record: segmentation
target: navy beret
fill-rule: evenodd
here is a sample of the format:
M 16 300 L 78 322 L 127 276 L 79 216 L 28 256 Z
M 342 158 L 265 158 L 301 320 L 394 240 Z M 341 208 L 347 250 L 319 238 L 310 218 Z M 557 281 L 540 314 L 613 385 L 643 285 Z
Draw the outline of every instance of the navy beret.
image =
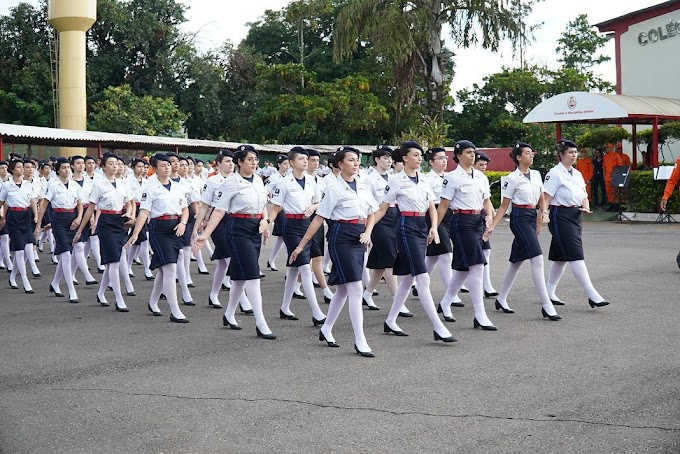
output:
M 401 143 L 399 147 L 400 149 L 404 149 L 415 148 L 423 152 L 423 150 L 422 146 L 418 143 L 414 141 L 406 141 Z
M 471 141 L 467 140 L 461 140 L 456 142 L 454 146 L 455 150 L 463 150 L 469 148 L 477 149 L 476 148 L 476 146 Z
M 276 161 L 277 164 L 280 164 L 288 160 L 288 156 L 286 155 L 278 155 Z
M 480 151 L 476 151 L 475 156 L 475 162 L 482 161 L 490 162 L 490 158 L 484 152 Z
M 570 148 L 578 148 L 578 146 L 572 141 L 568 139 L 559 139 L 561 140 L 557 143 L 561 146 L 564 146 Z
M 248 152 L 253 152 L 259 155 L 255 149 L 252 145 L 240 145 L 237 147 L 237 151 Z
M 320 154 L 317 150 L 309 148 L 307 148 L 306 151 L 309 157 L 319 157 L 320 155 Z

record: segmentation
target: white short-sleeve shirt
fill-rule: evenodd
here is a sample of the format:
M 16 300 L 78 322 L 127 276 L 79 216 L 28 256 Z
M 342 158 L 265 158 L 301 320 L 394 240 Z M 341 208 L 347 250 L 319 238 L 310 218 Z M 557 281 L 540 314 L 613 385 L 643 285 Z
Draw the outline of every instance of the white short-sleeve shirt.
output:
M 74 209 L 81 198 L 82 191 L 80 185 L 69 179 L 66 186 L 59 178 L 51 178 L 48 183 L 45 193 L 45 199 L 51 202 L 52 208 L 67 209 Z
M 5 202 L 10 207 L 26 208 L 31 206 L 31 201 L 34 197 L 34 190 L 31 184 L 24 180 L 18 186 L 13 179 L 9 179 L 7 182 L 3 183 L 0 189 L 0 202 Z
M 434 194 L 435 198 L 434 203 L 439 205 L 441 198 L 441 192 L 443 185 L 444 178 L 446 177 L 446 173 L 439 175 L 432 171 L 431 171 L 426 174 L 421 175 L 429 184 Z
M 482 172 L 476 169 L 472 168 L 472 174 L 468 174 L 460 165 L 443 179 L 440 197 L 445 199 L 450 200 L 450 209 L 473 210 L 483 210 L 484 200 L 490 197 L 490 191 L 488 179 Z
M 428 210 L 429 203 L 434 201 L 435 197 L 429 183 L 425 179 L 421 177 L 420 173 L 416 173 L 415 182 L 403 171 L 392 177 L 385 191 L 383 202 L 391 204 L 396 203 L 400 211 L 405 212 L 423 212 Z
M 332 183 L 328 184 L 324 193 L 318 209 L 316 213 L 326 219 L 336 220 L 366 219 L 368 215 L 376 211 L 378 206 L 366 182 L 355 177 L 356 187 L 356 193 L 340 175 Z
M 171 180 L 169 189 L 162 185 L 160 181 L 156 178 L 145 187 L 145 191 L 141 196 L 141 200 L 140 209 L 149 211 L 151 219 L 165 215 L 181 215 L 183 208 L 187 207 L 187 202 L 182 185 Z
M 367 174 L 364 178 L 369 187 L 374 198 L 378 204 L 382 203 L 385 195 L 385 191 L 389 184 L 389 180 L 391 176 L 387 173 L 381 175 L 378 171 L 374 169 L 373 171 Z
M 271 202 L 281 207 L 286 214 L 302 214 L 312 205 L 319 202 L 321 198 L 321 194 L 313 176 L 306 174 L 303 176 L 304 182 L 304 190 L 293 175 L 286 176 L 278 181 L 272 195 Z
M 77 184 L 81 187 L 81 200 L 84 206 L 89 203 L 89 197 L 92 191 L 93 187 L 93 180 L 87 176 L 88 175 L 83 174 L 83 179 L 79 181 L 73 180 Z
M 201 197 L 201 201 L 205 204 L 210 206 L 214 206 L 218 200 L 218 190 L 217 190 L 226 179 L 231 177 L 235 174 L 231 174 L 226 177 L 219 173 L 207 179 L 203 187 Z
M 276 170 L 269 178 L 265 186 L 266 191 L 271 195 L 273 194 L 276 187 L 276 186 L 281 179 L 285 177 L 284 175 L 280 175 L 282 174 Z
M 504 184 L 501 189 L 501 197 L 510 199 L 514 205 L 530 205 L 535 207 L 538 203 L 543 190 L 543 183 L 540 173 L 536 170 L 530 170 L 528 179 L 518 168 L 507 176 Z
M 261 179 L 258 175 L 253 175 L 253 182 L 248 181 L 236 172 L 233 177 L 229 177 L 217 188 L 217 200 L 214 206 L 217 209 L 225 211 L 229 213 L 254 214 L 261 214 L 267 202 L 267 192 Z
M 145 191 L 148 181 L 146 178 L 142 178 L 140 182 L 133 176 L 127 178 L 127 183 L 131 189 L 133 197 L 136 203 L 141 203 L 141 196 Z
M 586 185 L 582 175 L 577 169 L 572 168 L 571 172 L 565 168 L 563 164 L 559 163 L 549 171 L 545 178 L 544 187 L 544 192 L 553 197 L 549 205 L 574 206 L 581 206 L 583 201 L 587 196 Z
M 101 210 L 123 211 L 126 203 L 131 199 L 129 186 L 119 180 L 115 180 L 115 186 L 106 178 L 93 180 L 93 188 L 89 197 L 89 203 L 94 203 Z

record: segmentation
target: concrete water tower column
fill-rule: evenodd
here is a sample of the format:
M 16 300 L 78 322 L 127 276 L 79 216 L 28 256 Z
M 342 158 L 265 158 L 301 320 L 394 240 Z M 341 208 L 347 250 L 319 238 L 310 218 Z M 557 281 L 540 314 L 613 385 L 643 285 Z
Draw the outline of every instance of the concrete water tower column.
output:
M 97 0 L 49 0 L 49 21 L 59 33 L 59 63 L 58 86 L 59 108 L 59 126 L 64 129 L 87 130 L 86 85 L 86 33 L 96 21 Z M 83 154 L 86 150 L 75 148 L 61 148 L 59 152 L 60 156 L 68 156 L 76 154 Z

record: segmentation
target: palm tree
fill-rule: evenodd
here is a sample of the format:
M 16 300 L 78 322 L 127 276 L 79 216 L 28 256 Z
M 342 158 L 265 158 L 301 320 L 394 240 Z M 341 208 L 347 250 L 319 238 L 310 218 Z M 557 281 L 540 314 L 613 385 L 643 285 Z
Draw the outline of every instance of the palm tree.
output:
M 407 108 L 414 100 L 419 82 L 426 88 L 428 95 L 426 99 L 428 115 L 433 118 L 441 116 L 451 74 L 447 74 L 447 64 L 454 54 L 443 48 L 442 31 L 444 23 L 451 27 L 451 38 L 456 45 L 466 48 L 475 45 L 496 51 L 503 39 L 509 39 L 513 46 L 520 42 L 526 32 L 521 16 L 529 13 L 535 0 L 351 0 L 338 15 L 334 39 L 334 57 L 338 62 L 349 59 L 361 41 L 368 41 L 380 54 L 394 65 L 394 78 L 400 105 Z M 517 14 L 518 6 L 522 7 L 523 15 Z

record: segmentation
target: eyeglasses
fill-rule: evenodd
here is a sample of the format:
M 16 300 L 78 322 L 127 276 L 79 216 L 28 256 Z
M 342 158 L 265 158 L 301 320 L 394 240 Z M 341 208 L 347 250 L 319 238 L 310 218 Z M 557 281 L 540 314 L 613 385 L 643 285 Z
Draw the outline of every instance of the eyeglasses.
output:
M 446 156 L 440 156 L 442 157 L 438 157 L 433 160 L 448 161 L 449 158 Z

